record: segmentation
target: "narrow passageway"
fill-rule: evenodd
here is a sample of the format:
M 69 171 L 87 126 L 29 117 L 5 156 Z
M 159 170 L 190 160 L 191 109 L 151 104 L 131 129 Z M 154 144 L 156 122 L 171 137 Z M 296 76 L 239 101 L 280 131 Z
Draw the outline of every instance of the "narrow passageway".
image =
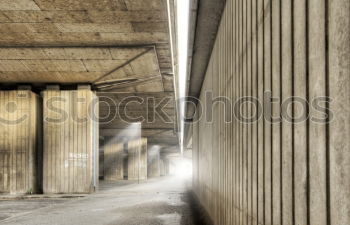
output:
M 193 221 L 196 217 L 192 214 L 190 198 L 188 193 L 190 181 L 176 176 L 154 179 L 138 184 L 134 182 L 122 181 L 115 183 L 101 183 L 100 189 L 97 193 L 80 198 L 36 199 L 19 200 L 13 201 L 9 200 L 0 202 L 0 207 L 1 211 L 0 218 L 0 224 L 23 225 L 57 224 L 74 225 L 135 225 L 139 224 L 146 225 L 193 225 L 200 224 Z
M 350 0 L 0 0 L 0 225 L 350 225 Z

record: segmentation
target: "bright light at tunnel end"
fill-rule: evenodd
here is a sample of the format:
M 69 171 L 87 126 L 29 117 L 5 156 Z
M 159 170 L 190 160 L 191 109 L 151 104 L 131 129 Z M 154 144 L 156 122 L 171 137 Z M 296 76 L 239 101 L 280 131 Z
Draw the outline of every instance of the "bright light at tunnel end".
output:
M 177 160 L 174 163 L 174 167 L 172 172 L 170 173 L 180 178 L 191 178 L 192 176 L 192 161 L 188 159 L 184 158 Z
M 188 63 L 188 51 L 189 29 L 190 2 L 189 0 L 177 0 L 177 30 L 178 52 L 178 91 L 179 95 L 178 95 L 180 99 L 184 99 L 186 94 L 186 86 Z M 181 117 L 180 132 L 180 136 L 181 144 L 180 142 L 181 152 L 183 152 L 184 132 L 184 125 L 185 105 L 182 100 L 179 105 L 179 112 Z

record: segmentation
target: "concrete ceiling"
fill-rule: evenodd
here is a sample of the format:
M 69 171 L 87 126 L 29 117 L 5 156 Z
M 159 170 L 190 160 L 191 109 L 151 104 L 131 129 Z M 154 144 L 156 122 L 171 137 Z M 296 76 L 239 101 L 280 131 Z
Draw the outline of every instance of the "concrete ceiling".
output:
M 55 0 L 0 0 L 0 21 L 1 23 L 0 30 L 2 34 L 0 38 L 0 45 L 5 46 L 29 46 L 48 45 L 52 46 L 85 45 L 127 45 L 161 43 L 168 44 L 168 38 L 167 15 L 165 1 L 161 0 Z
M 211 54 L 216 38 L 222 15 L 224 9 L 226 4 L 226 0 L 202 0 L 198 1 L 197 10 L 197 18 L 192 18 L 191 22 L 195 22 L 194 29 L 192 29 L 190 34 L 193 38 L 192 52 L 190 52 L 191 60 L 191 64 L 189 69 L 188 90 L 188 96 L 198 100 Z M 184 138 L 185 146 L 191 146 L 192 128 L 191 123 L 185 123 Z M 192 103 L 187 103 L 186 108 L 186 116 L 190 121 L 193 117 L 196 109 Z M 192 102 L 197 104 L 197 101 Z
M 43 86 L 51 83 L 63 85 L 77 84 L 79 83 L 90 84 L 98 91 L 136 94 L 163 93 L 164 96 L 174 96 L 174 76 L 172 66 L 168 16 L 166 0 L 0 0 L 0 83 L 6 85 L 22 83 L 31 84 L 35 86 Z M 142 128 L 163 129 L 174 129 L 176 123 L 170 124 L 156 123 L 152 125 L 146 125 Z M 169 110 L 175 115 L 176 108 L 172 106 Z M 112 126 L 105 129 L 119 129 L 119 126 Z M 114 125 L 120 123 L 115 120 Z
M 159 92 L 164 91 L 163 83 L 156 51 L 154 47 L 116 48 L 118 47 L 100 48 L 82 47 L 78 48 L 64 47 L 44 48 L 0 48 L 0 74 L 2 82 L 31 83 L 58 83 L 62 84 L 77 83 L 87 83 L 106 82 L 110 80 L 137 79 L 143 79 L 143 82 L 127 87 L 110 89 L 125 92 Z

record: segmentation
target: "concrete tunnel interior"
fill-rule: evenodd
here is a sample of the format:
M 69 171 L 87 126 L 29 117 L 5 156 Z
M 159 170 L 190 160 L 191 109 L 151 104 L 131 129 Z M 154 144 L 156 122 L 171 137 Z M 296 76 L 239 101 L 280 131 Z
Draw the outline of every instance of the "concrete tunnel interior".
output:
M 62 224 L 111 225 L 350 225 L 350 0 L 72 0 L 0 0 L 0 224 L 15 225 Z

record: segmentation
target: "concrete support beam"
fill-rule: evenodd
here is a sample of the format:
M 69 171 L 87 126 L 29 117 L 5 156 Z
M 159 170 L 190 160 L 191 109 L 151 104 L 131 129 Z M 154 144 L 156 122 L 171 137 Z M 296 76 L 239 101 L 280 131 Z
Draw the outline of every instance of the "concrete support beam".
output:
M 78 85 L 77 89 L 80 90 L 91 90 L 91 85 Z
M 24 90 L 31 91 L 32 90 L 32 86 L 30 85 L 19 85 L 18 88 L 18 90 Z
M 60 90 L 60 86 L 58 85 L 47 85 L 46 88 L 46 90 Z

